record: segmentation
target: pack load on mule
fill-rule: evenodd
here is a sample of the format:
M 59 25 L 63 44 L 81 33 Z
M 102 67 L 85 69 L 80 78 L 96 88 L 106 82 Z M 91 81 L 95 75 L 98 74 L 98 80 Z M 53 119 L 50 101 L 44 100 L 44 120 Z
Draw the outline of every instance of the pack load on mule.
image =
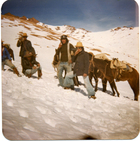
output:
M 105 60 L 111 60 L 109 59 L 108 58 L 105 54 L 106 53 L 100 53 L 102 54 L 97 54 L 96 53 L 95 58 Z
M 107 60 L 111 62 L 110 64 L 110 68 L 112 69 L 116 69 L 116 73 L 115 78 L 117 82 L 119 79 L 120 76 L 121 78 L 121 74 L 123 71 L 127 71 L 132 72 L 133 70 L 130 66 L 130 64 L 124 61 L 119 61 L 119 59 L 117 58 L 113 58 L 112 60 L 108 59 L 108 57 L 103 53 L 95 55 L 95 58 L 105 60 Z
M 105 59 L 105 60 L 97 58 L 94 56 L 93 55 L 91 61 L 92 61 L 95 67 L 99 69 L 107 80 L 112 84 L 112 88 L 115 89 L 119 97 L 119 91 L 118 93 L 117 88 L 114 82 L 114 79 L 116 79 L 116 81 L 128 81 L 129 84 L 134 93 L 134 100 L 137 100 L 138 102 L 139 88 L 139 75 L 138 71 L 134 68 L 130 66 L 126 63 L 127 64 L 122 66 L 126 66 L 125 68 L 121 68 L 119 67 L 123 65 L 118 66 L 111 68 L 112 64 L 111 65 L 112 61 L 113 60 L 109 60 Z M 119 70 L 121 69 L 121 71 L 117 71 Z
M 116 77 L 116 81 L 119 81 L 119 77 L 120 78 L 123 71 L 125 71 L 132 72 L 133 70 L 131 66 L 130 68 L 130 64 L 126 62 L 122 61 L 119 61 L 118 58 L 114 58 L 111 60 L 110 67 L 112 69 L 116 69 L 116 74 L 115 79 Z

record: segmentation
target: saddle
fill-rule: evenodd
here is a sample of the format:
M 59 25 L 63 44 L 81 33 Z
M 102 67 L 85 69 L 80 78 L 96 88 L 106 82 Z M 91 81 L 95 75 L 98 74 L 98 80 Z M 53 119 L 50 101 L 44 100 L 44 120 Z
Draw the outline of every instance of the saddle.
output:
M 96 53 L 95 58 L 103 60 L 107 60 L 110 61 L 107 56 L 103 53 L 99 54 L 97 54 Z
M 126 62 L 122 61 L 119 61 L 118 58 L 114 58 L 111 60 L 110 67 L 112 69 L 116 69 L 116 75 L 115 73 L 116 78 L 115 76 L 117 82 L 118 81 L 119 81 L 121 76 L 124 71 L 132 72 L 133 70 L 131 66 L 130 68 L 130 64 Z

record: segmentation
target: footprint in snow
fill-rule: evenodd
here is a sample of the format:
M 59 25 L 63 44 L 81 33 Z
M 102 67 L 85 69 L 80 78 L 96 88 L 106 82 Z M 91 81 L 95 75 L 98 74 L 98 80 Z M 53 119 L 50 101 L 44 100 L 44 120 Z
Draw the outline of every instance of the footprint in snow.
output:
M 26 123 L 23 127 L 25 129 L 29 130 L 33 132 L 38 132 L 35 128 L 30 125 Z
M 12 90 L 7 90 L 8 93 L 12 93 Z
M 62 112 L 61 109 L 60 109 L 56 107 L 55 110 L 58 112 Z
M 57 123 L 53 118 L 49 118 L 49 117 L 43 115 L 43 118 L 46 124 L 50 125 L 51 127 L 55 127 Z
M 46 114 L 46 109 L 45 108 L 40 106 L 36 106 L 36 107 L 40 112 L 42 114 Z
M 7 105 L 11 107 L 13 107 L 13 102 L 9 101 L 8 103 L 7 101 Z
M 28 119 L 28 114 L 25 110 L 19 109 L 18 108 L 19 115 L 22 117 L 27 117 Z

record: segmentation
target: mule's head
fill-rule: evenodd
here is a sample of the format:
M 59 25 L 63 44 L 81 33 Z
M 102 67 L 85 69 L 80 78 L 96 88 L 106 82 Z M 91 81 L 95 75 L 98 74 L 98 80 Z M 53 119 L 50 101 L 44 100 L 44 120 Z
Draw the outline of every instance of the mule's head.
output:
M 89 61 L 91 61 L 94 56 L 95 58 L 95 56 L 92 52 L 88 52 L 89 56 Z
M 55 66 L 57 65 L 59 61 L 57 53 L 57 49 L 55 49 L 55 56 L 54 54 L 52 65 Z

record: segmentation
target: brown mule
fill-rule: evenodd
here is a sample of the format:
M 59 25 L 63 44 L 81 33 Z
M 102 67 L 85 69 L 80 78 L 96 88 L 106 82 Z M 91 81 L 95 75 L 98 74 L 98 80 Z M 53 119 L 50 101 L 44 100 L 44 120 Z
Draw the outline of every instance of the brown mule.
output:
M 112 88 L 116 90 L 117 94 L 119 95 L 116 85 L 114 81 L 115 78 L 116 80 L 116 71 L 118 70 L 114 69 L 111 69 L 110 66 L 111 61 L 98 59 L 93 57 L 93 61 L 96 67 L 102 72 L 104 76 L 110 83 Z M 139 89 L 139 74 L 136 69 L 135 69 L 131 67 L 133 71 L 131 72 L 127 71 L 123 71 L 120 76 L 118 80 L 117 78 L 117 81 L 128 81 L 129 84 L 134 93 L 134 100 L 138 101 Z

